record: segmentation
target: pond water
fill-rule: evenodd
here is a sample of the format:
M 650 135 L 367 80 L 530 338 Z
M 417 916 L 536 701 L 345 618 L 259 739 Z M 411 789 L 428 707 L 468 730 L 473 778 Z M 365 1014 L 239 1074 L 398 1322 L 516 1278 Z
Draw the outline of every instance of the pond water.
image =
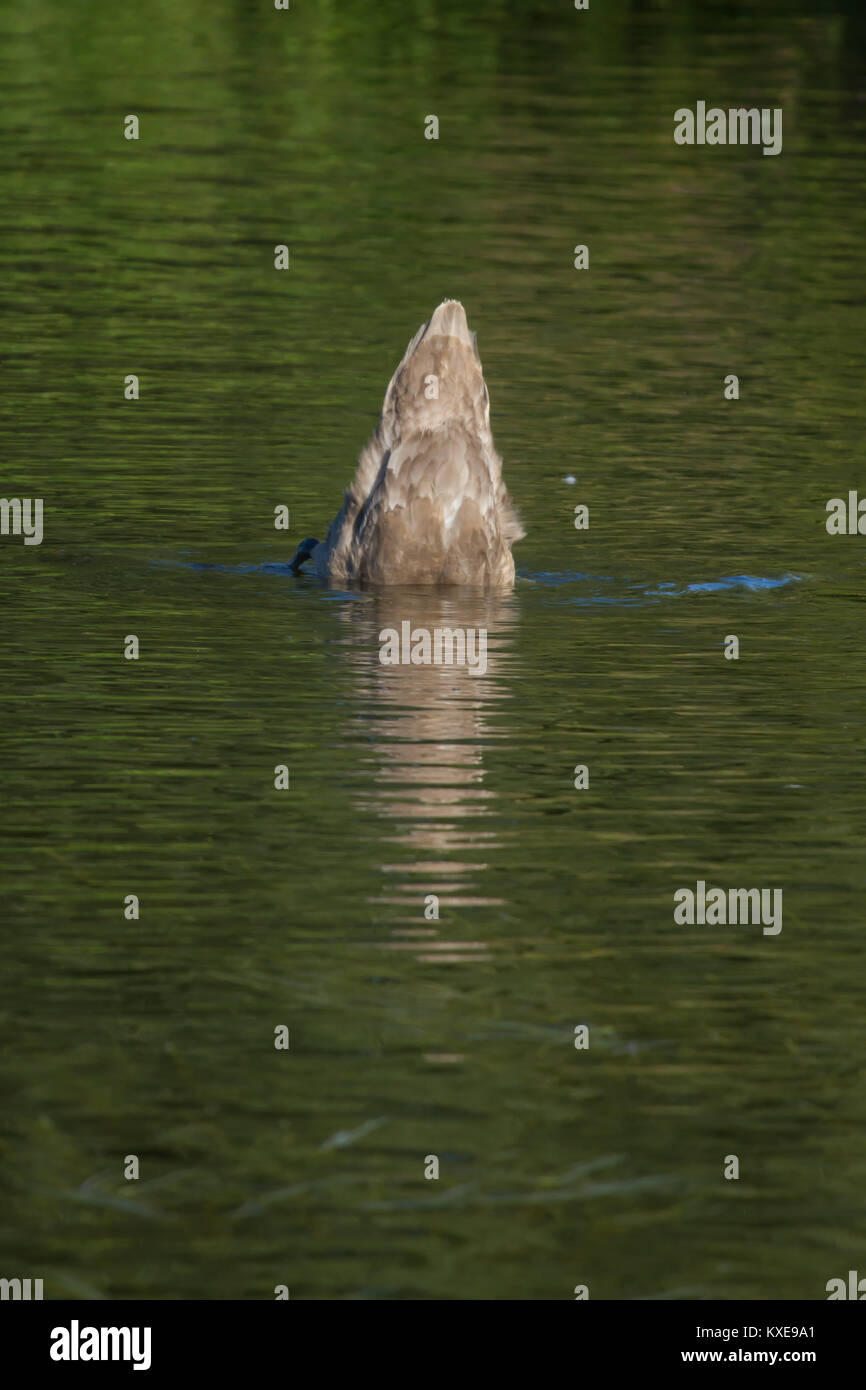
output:
M 43 544 L 2 538 L 4 1032 L 2 1275 L 44 1277 L 46 1297 L 270 1299 L 278 1283 L 309 1299 L 561 1299 L 586 1284 L 591 1298 L 816 1298 L 864 1257 L 864 537 L 827 535 L 825 503 L 865 484 L 863 458 L 866 27 L 859 3 L 635 4 L 577 12 L 564 3 L 327 3 L 280 12 L 228 0 L 17 8 L 3 16 L 0 205 L 3 318 L 2 495 L 44 498 Z M 408 340 L 444 296 L 460 297 L 477 334 L 506 481 L 525 524 L 513 592 L 341 591 L 286 570 L 299 539 L 325 533 Z M 784 151 L 675 146 L 673 111 L 698 100 L 784 109 Z M 380 664 L 378 632 L 403 623 L 487 629 L 486 671 Z M 673 893 L 698 883 L 783 890 L 784 927 L 677 925 Z M 139 114 L 140 140 L 122 138 L 126 114 Z M 276 244 L 290 247 L 290 270 L 274 270 Z M 423 138 L 427 114 L 439 115 L 439 141 Z M 575 245 L 589 246 L 589 270 L 574 269 Z

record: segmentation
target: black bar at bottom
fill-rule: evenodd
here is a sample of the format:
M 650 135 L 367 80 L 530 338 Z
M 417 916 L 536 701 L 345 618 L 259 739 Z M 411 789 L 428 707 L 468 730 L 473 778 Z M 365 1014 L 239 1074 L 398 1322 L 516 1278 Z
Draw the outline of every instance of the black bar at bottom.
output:
M 455 1369 L 483 1365 L 487 1377 L 503 1357 L 510 1374 L 521 1374 L 520 1359 L 532 1358 L 534 1379 L 553 1369 L 551 1356 L 565 1357 L 575 1374 L 638 1370 L 649 1375 L 676 1367 L 806 1366 L 826 1377 L 856 1367 L 866 1325 L 863 1312 L 840 1302 L 628 1302 L 576 1301 L 558 1313 L 535 1302 L 506 1304 L 508 1324 L 501 1325 L 502 1304 L 461 1301 L 449 1315 L 440 1301 L 412 1324 L 405 1302 L 393 1324 L 385 1314 L 322 1302 L 290 1300 L 269 1302 L 166 1302 L 7 1301 L 0 1303 L 0 1367 L 17 1370 L 16 1384 L 29 1374 L 93 1379 L 103 1371 L 145 1379 L 190 1373 L 224 1379 L 234 1374 L 249 1375 L 251 1364 L 285 1370 L 287 1377 L 332 1374 L 341 1360 L 354 1376 L 376 1369 L 377 1378 L 428 1379 L 441 1364 L 443 1377 L 453 1378 Z

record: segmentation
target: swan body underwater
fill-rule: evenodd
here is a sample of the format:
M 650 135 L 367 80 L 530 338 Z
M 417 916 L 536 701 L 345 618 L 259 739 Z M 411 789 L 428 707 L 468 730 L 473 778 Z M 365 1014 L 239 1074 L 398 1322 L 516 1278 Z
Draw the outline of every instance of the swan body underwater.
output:
M 474 333 L 470 332 L 462 304 L 446 299 L 413 337 L 387 388 L 376 432 L 360 455 L 356 474 L 323 543 L 311 537 L 302 542 L 289 565 L 295 575 L 308 560 L 319 578 L 361 583 L 462 585 L 501 589 L 511 586 L 515 575 L 511 546 L 525 534 L 502 478 L 502 463 L 493 445 L 489 414 L 489 399 Z

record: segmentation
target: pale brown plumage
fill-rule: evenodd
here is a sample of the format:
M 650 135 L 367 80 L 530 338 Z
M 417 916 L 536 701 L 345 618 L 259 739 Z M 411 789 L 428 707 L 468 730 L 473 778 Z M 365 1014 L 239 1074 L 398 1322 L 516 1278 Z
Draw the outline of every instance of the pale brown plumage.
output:
M 309 558 L 319 576 L 345 582 L 455 584 L 502 588 L 512 585 L 515 569 L 510 547 L 525 534 L 502 480 L 502 464 L 491 439 L 488 395 L 475 341 L 461 303 L 447 299 L 413 338 L 387 389 L 377 430 L 363 452 L 352 484 L 324 542 L 303 541 L 291 563 L 295 572 Z

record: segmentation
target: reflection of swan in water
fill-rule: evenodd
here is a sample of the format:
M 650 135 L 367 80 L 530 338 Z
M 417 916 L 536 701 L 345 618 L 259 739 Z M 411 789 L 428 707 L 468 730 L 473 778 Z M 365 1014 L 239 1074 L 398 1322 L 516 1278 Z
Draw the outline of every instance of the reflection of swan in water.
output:
M 392 823 L 381 828 L 376 843 L 395 847 L 381 867 L 387 884 L 373 902 L 401 910 L 391 934 L 394 948 L 423 948 L 419 959 L 440 961 L 486 957 L 486 943 L 458 939 L 466 933 L 466 916 L 457 910 L 500 904 L 501 899 L 478 894 L 477 876 L 487 870 L 486 852 L 501 843 L 501 832 L 484 825 L 495 812 L 496 793 L 484 784 L 483 746 L 508 732 L 499 714 L 511 693 L 502 679 L 509 657 L 510 632 L 517 619 L 513 596 L 458 589 L 445 590 L 390 587 L 344 604 L 340 616 L 351 628 L 347 646 L 355 672 L 356 699 L 366 738 L 373 734 L 370 783 L 358 797 L 359 810 Z M 380 634 L 407 621 L 416 629 L 487 629 L 487 671 L 475 674 L 465 665 L 382 665 Z M 442 922 L 425 919 L 425 899 L 436 895 Z
M 320 577 L 346 582 L 471 585 L 508 589 L 515 578 L 511 547 L 524 533 L 504 485 L 501 461 L 493 445 L 489 414 L 489 400 L 474 334 L 470 332 L 462 305 L 452 300 L 443 302 L 412 339 L 387 388 L 376 433 L 361 454 L 355 478 L 324 542 L 309 538 L 301 543 L 289 565 L 295 573 L 309 560 Z

